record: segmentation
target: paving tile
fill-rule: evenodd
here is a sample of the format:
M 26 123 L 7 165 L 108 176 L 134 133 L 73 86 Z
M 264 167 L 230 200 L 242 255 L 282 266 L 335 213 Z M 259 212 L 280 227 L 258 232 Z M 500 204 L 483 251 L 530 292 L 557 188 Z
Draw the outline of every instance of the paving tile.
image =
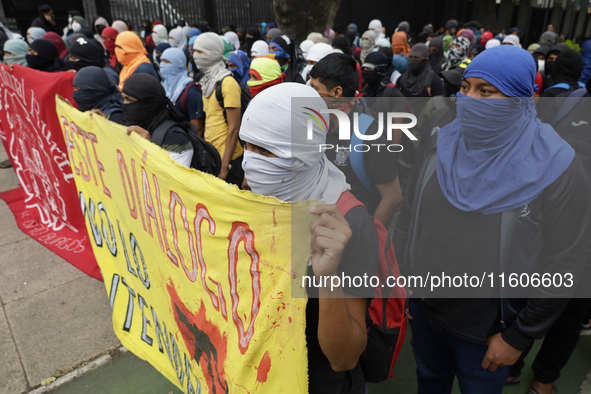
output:
M 113 332 L 111 316 L 111 310 L 103 283 L 86 276 L 77 280 L 35 295 L 7 304 L 5 309 L 26 374 L 29 385 L 35 386 L 58 370 L 70 367 L 95 357 L 108 350 L 118 347 L 120 343 Z
M 2 226 L 0 234 L 0 247 L 11 243 L 17 241 L 26 239 L 30 238 L 18 228 L 14 215 L 3 200 L 0 200 L 3 203 L 0 206 L 0 222 Z M 3 209 L 4 206 L 7 209 Z
M 26 391 L 27 387 L 27 383 L 12 337 L 3 311 L 0 308 L 0 390 L 0 394 L 17 394 Z
M 33 239 L 25 236 L 27 239 L 0 247 L 0 297 L 5 305 L 16 301 L 62 285 L 71 281 L 88 277 L 84 273 Z M 0 217 L 4 214 L 0 210 Z M 0 243 L 4 238 L 0 238 Z M 102 283 L 92 279 L 98 283 Z

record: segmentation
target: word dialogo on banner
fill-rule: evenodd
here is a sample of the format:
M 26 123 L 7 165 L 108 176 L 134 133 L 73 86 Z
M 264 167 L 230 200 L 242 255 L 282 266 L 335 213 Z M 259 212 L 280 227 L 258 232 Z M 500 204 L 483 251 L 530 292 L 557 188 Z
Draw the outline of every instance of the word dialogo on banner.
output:
M 101 274 L 93 254 L 83 217 L 81 213 L 73 175 L 55 108 L 55 95 L 59 94 L 72 100 L 72 84 L 75 74 L 70 72 L 47 73 L 16 65 L 11 68 L 5 65 L 0 65 L 0 137 L 20 182 L 20 187 L 0 194 L 0 198 L 4 199 L 15 216 L 18 225 L 21 230 L 90 276 L 101 279 Z
M 307 393 L 307 357 L 305 333 L 306 298 L 292 298 L 290 290 L 292 278 L 305 272 L 308 259 L 309 227 L 314 217 L 307 212 L 309 203 L 292 204 L 244 191 L 217 178 L 179 165 L 164 150 L 133 133 L 128 137 L 124 128 L 101 117 L 79 112 L 58 98 L 57 109 L 67 146 L 82 209 L 95 255 L 103 274 L 108 297 L 112 305 L 114 330 L 124 346 L 153 365 L 164 375 L 187 393 Z M 292 272 L 292 249 L 296 251 L 294 255 L 303 262 L 301 272 Z M 298 223 L 292 223 L 291 215 L 298 210 Z

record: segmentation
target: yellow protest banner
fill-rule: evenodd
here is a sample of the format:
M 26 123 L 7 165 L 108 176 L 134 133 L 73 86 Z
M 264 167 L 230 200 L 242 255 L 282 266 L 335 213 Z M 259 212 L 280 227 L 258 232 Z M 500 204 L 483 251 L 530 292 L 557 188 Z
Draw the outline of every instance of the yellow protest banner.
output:
M 79 112 L 57 97 L 56 106 L 80 198 L 80 203 L 113 310 L 114 330 L 124 346 L 150 363 L 186 393 L 306 393 L 308 389 L 305 320 L 306 298 L 291 298 L 291 281 L 305 272 L 308 257 L 309 226 L 314 217 L 306 212 L 309 204 L 291 204 L 238 189 L 212 176 L 180 166 L 164 150 L 134 133 L 128 137 L 124 128 L 101 117 Z M 300 210 L 297 223 L 291 221 L 291 215 Z M 293 272 L 292 258 L 302 262 Z

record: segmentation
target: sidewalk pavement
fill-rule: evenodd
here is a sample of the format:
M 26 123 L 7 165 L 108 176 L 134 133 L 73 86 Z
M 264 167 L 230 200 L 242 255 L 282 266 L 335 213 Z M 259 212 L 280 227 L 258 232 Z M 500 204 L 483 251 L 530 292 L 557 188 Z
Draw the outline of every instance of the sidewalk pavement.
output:
M 0 304 L 2 308 L 0 315 L 0 394 L 40 393 L 67 394 L 181 394 L 177 388 L 146 362 L 129 353 L 120 352 L 121 345 L 113 332 L 110 308 L 103 283 L 89 277 L 20 231 L 11 212 L 5 203 L 0 200 L 0 221 L 2 228 L 0 235 Z M 583 337 L 557 384 L 562 394 L 591 394 L 591 337 Z M 415 393 L 417 388 L 414 359 L 412 355 L 411 332 L 409 328 L 406 341 L 394 370 L 395 374 L 392 380 L 378 384 L 370 384 L 369 394 L 402 394 Z M 526 362 L 522 382 L 518 385 L 505 388 L 504 394 L 524 394 L 532 377 L 530 366 L 540 345 L 538 340 Z M 17 187 L 18 181 L 13 169 L 0 169 L 0 192 Z M 46 388 L 40 385 L 42 381 L 55 375 L 66 375 Z M 53 388 L 58 381 L 73 376 L 77 378 L 58 388 Z M 0 145 L 0 162 L 8 157 Z M 457 382 L 453 393 L 459 393 Z

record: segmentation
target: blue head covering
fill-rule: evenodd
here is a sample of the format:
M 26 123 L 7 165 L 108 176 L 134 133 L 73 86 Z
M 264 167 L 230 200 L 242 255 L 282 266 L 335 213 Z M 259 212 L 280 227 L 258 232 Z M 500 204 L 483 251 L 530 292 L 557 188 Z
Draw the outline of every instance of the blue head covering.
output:
M 159 52 L 162 54 L 166 49 L 171 48 L 171 45 L 169 43 L 165 42 L 165 43 L 158 44 L 155 48 L 155 51 Z M 158 64 L 159 62 L 160 64 L 161 56 L 156 56 L 156 60 Z
M 5 52 L 9 52 L 15 56 L 11 57 L 5 56 L 3 62 L 4 64 L 11 65 L 18 64 L 23 66 L 27 66 L 26 57 L 28 50 L 29 45 L 24 41 L 20 39 L 8 39 L 4 44 L 3 48 Z
M 397 55 L 393 55 L 392 63 L 396 69 L 398 71 L 402 74 L 403 74 L 408 70 L 409 66 L 409 58 L 405 56 L 403 55 L 405 54 L 399 54 Z
M 99 109 L 105 114 L 109 115 L 115 111 L 120 110 L 123 100 L 119 89 L 107 75 L 104 69 L 96 66 L 89 66 L 83 68 L 77 72 L 72 84 L 81 89 L 73 91 L 73 98 L 81 111 L 88 111 L 92 109 Z
M 161 60 L 167 60 L 171 62 L 171 64 L 160 62 L 160 72 L 163 79 L 162 84 L 166 92 L 166 96 L 174 103 L 182 94 L 187 84 L 193 82 L 192 78 L 189 77 L 187 73 L 187 59 L 183 51 L 177 48 L 168 48 L 161 54 Z
M 347 29 L 352 31 L 357 37 L 358 34 L 358 28 L 356 24 L 352 23 L 348 25 Z
M 236 53 L 242 62 L 243 64 L 243 69 L 242 82 L 244 86 L 247 86 L 247 83 L 249 79 L 248 73 L 249 74 L 251 60 L 249 59 L 247 54 L 243 51 L 237 49 Z
M 267 23 L 265 22 L 261 22 L 261 34 L 264 35 L 267 31 Z
M 582 55 L 584 63 L 584 67 L 580 79 L 584 84 L 590 79 L 591 75 L 591 40 L 587 40 L 589 41 L 584 42 L 581 49 L 580 54 Z
M 194 36 L 190 38 L 188 42 L 189 46 L 189 49 L 191 49 L 198 36 Z
M 482 52 L 466 68 L 464 78 L 483 78 L 510 98 L 477 99 L 457 94 L 457 119 L 438 132 L 437 176 L 442 191 L 448 201 L 459 210 L 489 215 L 525 206 L 538 196 L 568 168 L 574 157 L 574 151 L 555 131 L 550 125 L 541 123 L 536 117 L 535 105 L 531 97 L 534 91 L 536 68 L 533 58 L 526 50 L 511 46 L 498 46 Z
M 232 73 L 234 77 L 239 83 L 243 81 L 242 80 L 244 73 L 244 66 L 242 61 L 235 51 L 228 54 L 228 61 L 232 62 L 233 64 L 237 66 L 237 68 L 235 69 L 230 70 Z
M 197 28 L 192 28 L 189 32 L 189 37 L 195 37 L 201 34 L 201 31 Z
M 42 39 L 46 32 L 43 28 L 36 27 L 32 29 L 31 30 L 29 34 L 30 34 L 32 41 Z

